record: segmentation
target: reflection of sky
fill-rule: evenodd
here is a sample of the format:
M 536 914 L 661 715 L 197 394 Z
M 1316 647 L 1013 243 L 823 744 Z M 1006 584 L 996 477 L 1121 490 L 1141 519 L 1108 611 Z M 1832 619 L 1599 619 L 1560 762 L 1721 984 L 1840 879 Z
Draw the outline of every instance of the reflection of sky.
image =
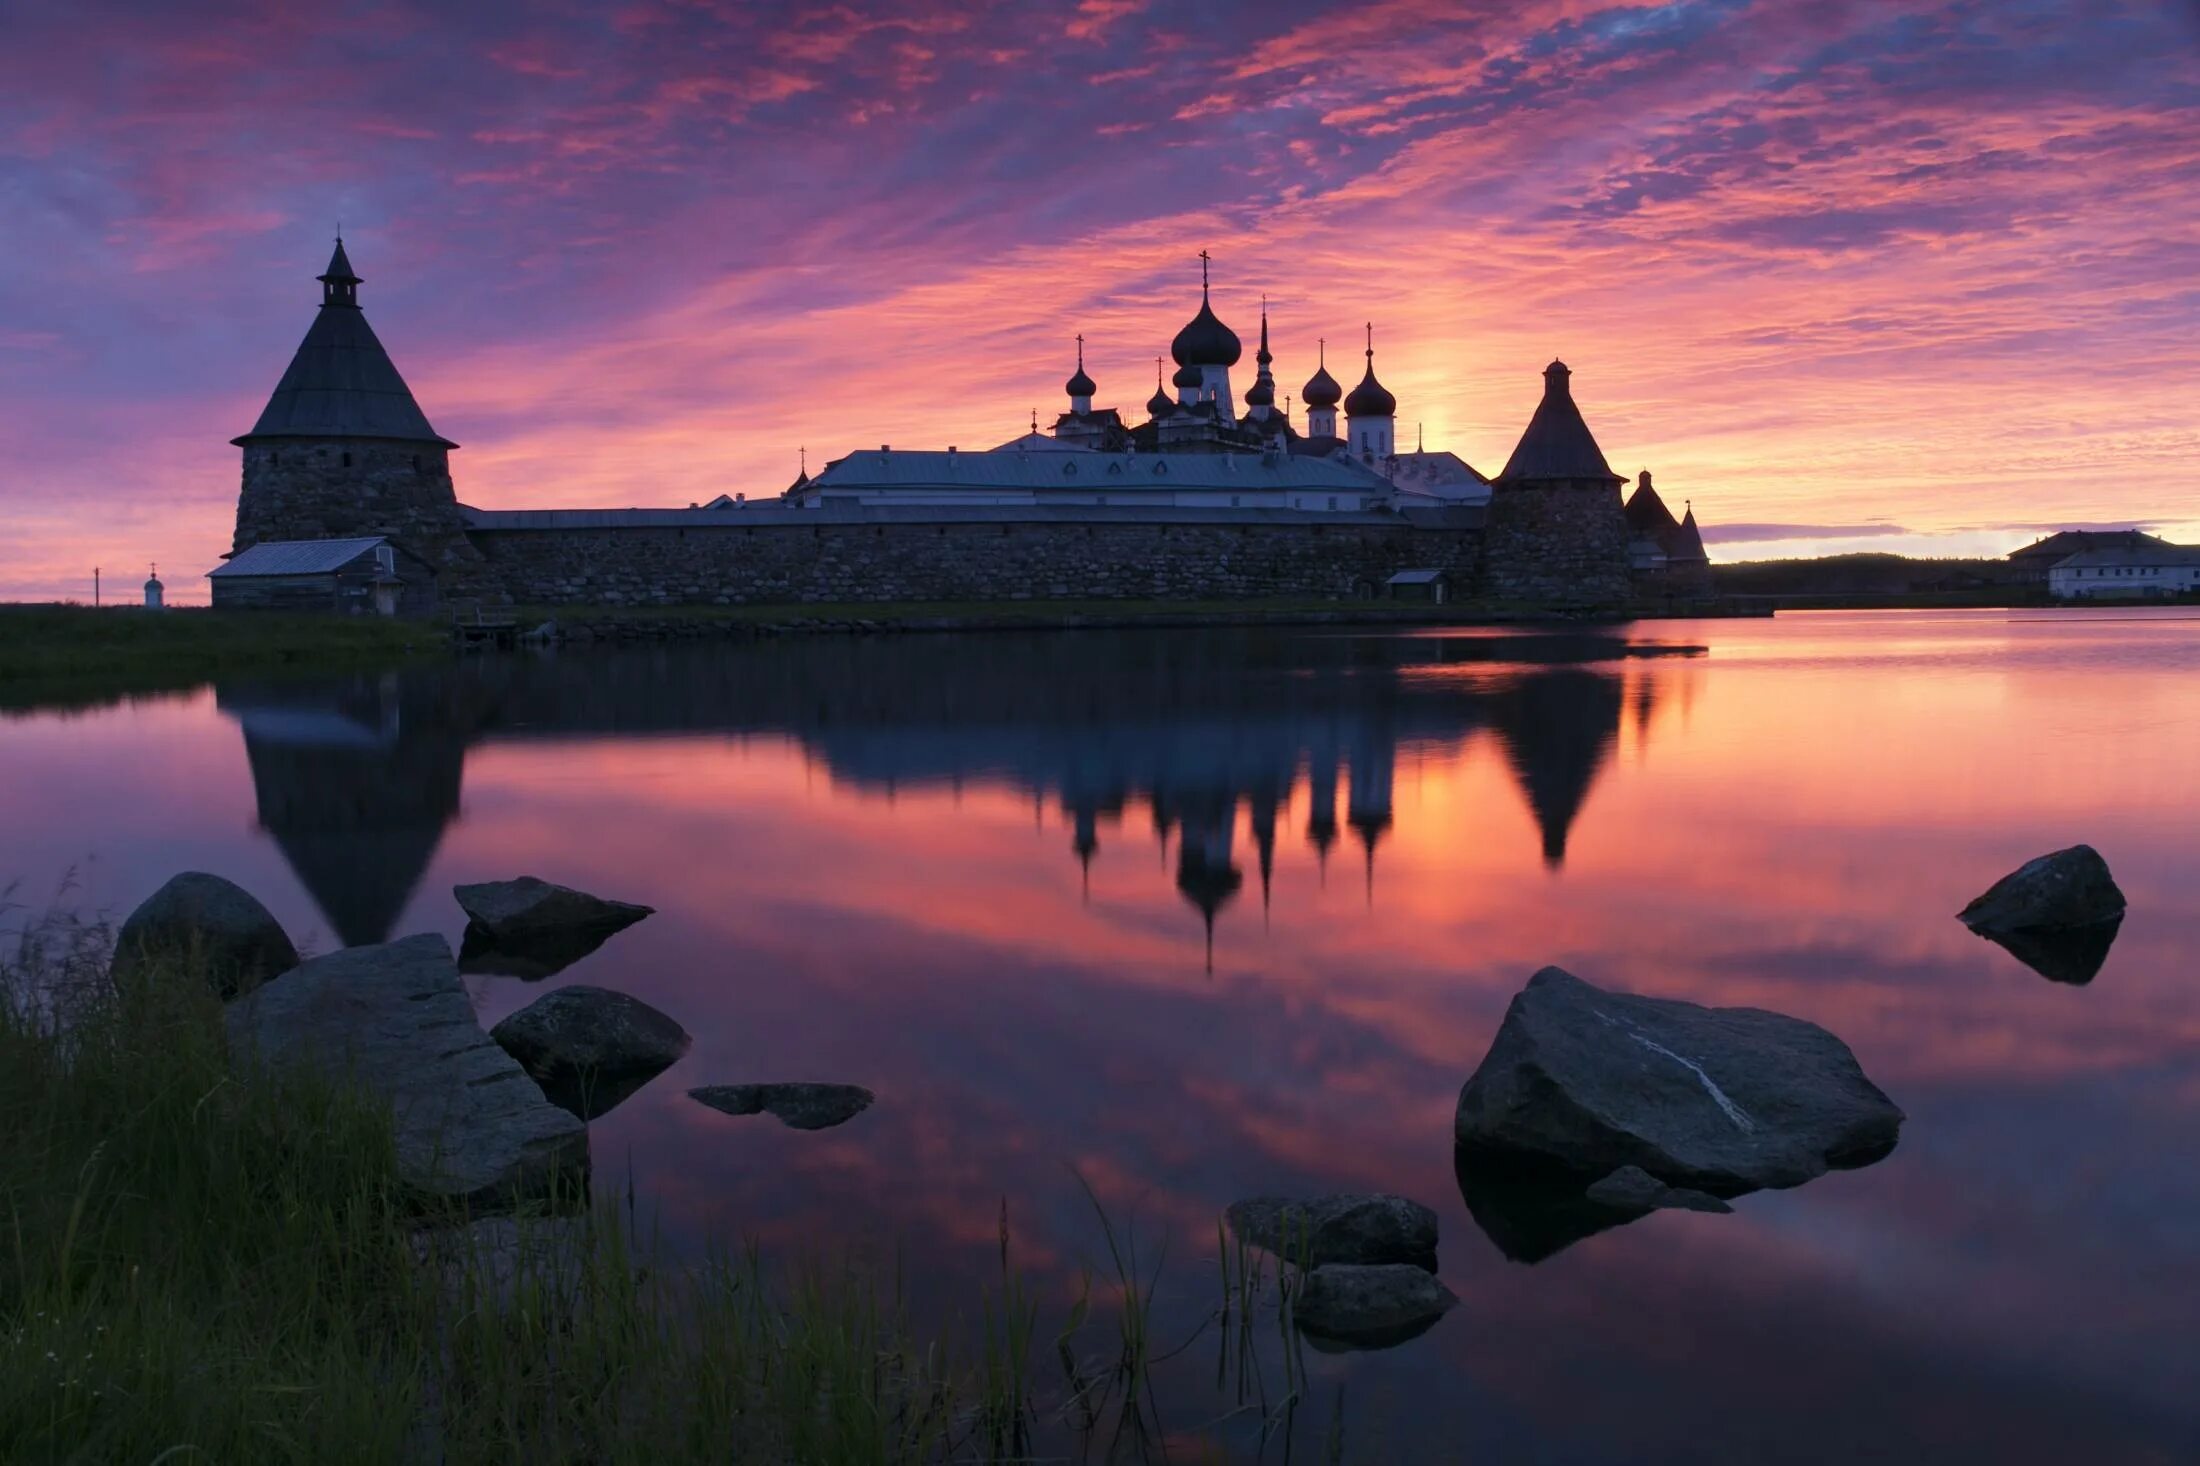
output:
M 528 871 L 661 908 L 562 977 L 626 988 L 677 1016 L 697 1038 L 687 1060 L 594 1126 L 598 1167 L 635 1181 L 677 1243 L 729 1230 L 783 1249 L 908 1246 L 920 1302 L 956 1298 L 989 1266 L 997 1205 L 1007 1197 L 1023 1263 L 1056 1307 L 1102 1244 L 1070 1165 L 1151 1244 L 1170 1238 L 1164 1311 L 1186 1326 L 1205 1301 L 1215 1212 L 1245 1193 L 1391 1188 L 1439 1208 L 1444 1274 L 1465 1304 L 1426 1338 L 1391 1354 L 1317 1363 L 1319 1388 L 1345 1383 L 1350 1420 L 1405 1437 L 1398 1459 L 1852 1459 L 1861 1453 L 1985 1460 L 2168 1459 L 2199 1443 L 2189 1305 L 2200 1284 L 2187 1222 L 2200 1206 L 2200 995 L 2192 988 L 2200 622 L 2106 614 L 2029 627 L 1971 613 L 1659 625 L 1657 640 L 1708 644 L 1709 656 L 1597 663 L 1623 692 L 1603 756 L 1554 869 L 1504 726 L 1503 687 L 1583 667 L 1437 667 L 1402 679 L 1479 686 L 1396 748 L 1371 900 L 1355 864 L 1317 861 L 1302 770 L 1279 817 L 1269 909 L 1252 882 L 1216 914 L 1214 972 L 1137 778 L 1119 829 L 1103 817 L 1086 887 L 1048 739 L 995 743 L 967 728 L 977 769 L 957 779 L 878 778 L 891 729 L 872 726 L 851 764 L 798 729 L 560 736 L 523 685 L 485 715 L 530 718 L 472 742 L 446 826 L 398 928 L 458 930 L 449 884 Z M 1451 1174 L 1450 1109 L 1512 993 L 1545 961 L 1622 988 L 1790 1012 L 1832 1027 L 1911 1116 L 1899 1150 L 1880 1166 L 1742 1200 L 1734 1218 L 1664 1215 L 1584 1241 L 1533 1269 L 1504 1262 L 1468 1219 Z M 301 933 L 326 925 L 254 818 L 266 812 L 231 723 L 202 698 L 0 727 L 20 814 L 0 838 L 0 867 L 39 881 L 88 850 L 87 896 L 122 907 L 184 865 L 238 875 Z M 1960 928 L 1950 913 L 2019 859 L 2082 837 L 2104 850 L 2133 904 L 2113 954 L 2090 988 L 2051 985 Z M 848 1126 L 811 1134 L 716 1115 L 683 1098 L 691 1084 L 779 1079 L 862 1082 L 880 1102 Z M 951 710 L 991 723 L 989 692 L 975 673 L 895 767 L 954 757 Z M 541 986 L 476 979 L 486 1019 L 528 1002 Z M 1358 704 L 1398 722 L 1411 699 L 1373 679 Z M 1240 804 L 1229 848 L 1250 870 L 1252 817 Z M 1356 699 L 1308 697 L 1350 733 Z M 892 714 L 888 699 L 842 707 L 835 723 Z M 1213 1413 L 1187 1377 L 1178 1424 Z M 1272 722 L 1262 695 L 1245 693 L 1238 726 Z M 1160 702 L 1144 720 L 1181 737 Z
M 94 564 L 131 584 L 156 559 L 177 598 L 197 598 L 232 523 L 235 450 L 308 322 L 332 227 L 346 227 L 370 317 L 457 455 L 460 493 L 483 507 L 672 505 L 783 488 L 802 449 L 999 443 L 1060 397 L 1079 331 L 1104 405 L 1135 408 L 1151 389 L 1152 359 L 1189 315 L 1199 249 L 1216 254 L 1216 308 L 1249 342 L 1262 293 L 1272 297 L 1278 386 L 1294 396 L 1326 336 L 1344 364 L 1370 319 L 1404 430 L 1494 470 L 1533 409 L 1542 364 L 1563 355 L 1616 470 L 1654 469 L 1669 503 L 1693 499 L 1706 523 L 1774 526 L 1807 552 L 1883 526 L 1865 548 L 2007 551 L 2050 524 L 2140 519 L 2200 535 L 2192 492 L 2199 24 L 2189 0 L 1822 0 L 1382 0 L 1173 5 L 1141 0 L 868 0 L 861 5 L 630 0 L 601 5 L 109 1 L 8 7 L 0 80 L 0 442 L 11 533 L 0 539 L 0 597 L 84 594 Z M 1714 556 L 1768 553 L 1709 536 Z

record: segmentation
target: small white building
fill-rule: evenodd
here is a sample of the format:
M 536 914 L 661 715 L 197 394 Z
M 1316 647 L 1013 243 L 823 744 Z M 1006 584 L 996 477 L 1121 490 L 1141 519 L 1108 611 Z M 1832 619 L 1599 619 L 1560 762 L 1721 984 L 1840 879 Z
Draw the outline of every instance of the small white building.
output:
M 2134 547 L 2081 551 L 2056 562 L 2047 572 L 2050 594 L 2064 600 L 2128 599 L 2161 599 L 2200 593 L 2200 547 L 2172 545 L 2143 545 Z

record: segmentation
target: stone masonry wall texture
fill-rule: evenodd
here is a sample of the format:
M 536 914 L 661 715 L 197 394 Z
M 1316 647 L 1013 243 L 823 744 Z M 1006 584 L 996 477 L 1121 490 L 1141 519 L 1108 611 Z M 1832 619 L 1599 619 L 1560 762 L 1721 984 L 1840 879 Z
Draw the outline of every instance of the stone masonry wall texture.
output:
M 446 450 L 425 444 L 377 439 L 331 438 L 259 442 L 245 448 L 233 553 L 259 542 L 384 535 L 434 568 L 442 600 L 498 599 L 498 589 L 469 538 L 456 503 Z
M 1450 574 L 1456 598 L 1479 593 L 1483 580 L 1483 536 L 1479 531 L 1395 525 L 1093 523 L 775 524 L 771 525 L 576 529 L 475 529 L 473 539 L 513 602 L 536 605 L 599 604 L 644 606 L 911 601 L 933 602 L 1072 599 L 1349 599 L 1374 594 L 1400 568 L 1438 568 Z M 1625 542 L 1617 565 L 1624 581 Z
M 1484 595 L 1497 600 L 1594 606 L 1620 605 L 1630 598 L 1628 534 L 1616 485 L 1584 483 L 1567 485 L 1495 486 L 1488 509 Z

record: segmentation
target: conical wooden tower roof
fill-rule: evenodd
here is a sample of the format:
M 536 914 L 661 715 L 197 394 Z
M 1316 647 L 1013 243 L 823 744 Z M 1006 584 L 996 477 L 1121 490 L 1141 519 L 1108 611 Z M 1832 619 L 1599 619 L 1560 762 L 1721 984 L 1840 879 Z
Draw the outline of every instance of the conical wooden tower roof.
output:
M 1501 483 L 1600 480 L 1616 485 L 1623 479 L 1612 471 L 1570 394 L 1570 372 L 1563 362 L 1554 360 L 1545 370 L 1545 394 L 1497 481 Z
M 428 443 L 451 449 L 459 446 L 435 432 L 356 303 L 358 283 L 340 239 L 327 271 L 321 277 L 325 301 L 251 432 L 232 441 L 240 446 L 257 440 L 291 438 L 377 438 Z

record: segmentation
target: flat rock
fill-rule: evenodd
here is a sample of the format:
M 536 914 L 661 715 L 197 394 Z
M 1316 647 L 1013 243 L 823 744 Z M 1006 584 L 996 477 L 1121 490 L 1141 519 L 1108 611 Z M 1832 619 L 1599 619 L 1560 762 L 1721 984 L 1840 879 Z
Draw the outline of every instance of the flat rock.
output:
M 532 877 L 511 880 L 460 885 L 453 889 L 459 905 L 488 938 L 498 941 L 520 941 L 556 933 L 613 932 L 653 914 L 654 907 L 608 900 Z
M 1308 1335 L 1359 1349 L 1388 1348 L 1427 1331 L 1459 1300 L 1435 1275 L 1413 1264 L 1356 1265 L 1331 1263 L 1303 1274 L 1293 1306 L 1295 1323 Z
M 1724 1194 L 1800 1184 L 1833 1168 L 1868 1164 L 1892 1150 L 1904 1115 L 1864 1074 L 1848 1047 L 1817 1024 L 1747 1007 L 1722 1009 L 1602 990 L 1554 966 L 1538 972 L 1513 1000 L 1489 1051 L 1462 1090 L 1455 1121 L 1458 1146 L 1598 1177 L 1631 1165 L 1668 1184 Z
M 1590 1201 L 1617 1210 L 1639 1215 L 1662 1209 L 1678 1209 L 1714 1213 L 1730 1213 L 1733 1209 L 1726 1201 L 1699 1191 L 1671 1187 L 1636 1166 L 1625 1166 L 1611 1173 L 1589 1186 L 1584 1194 Z
M 688 1091 L 693 1100 L 735 1117 L 769 1112 L 793 1129 L 816 1130 L 841 1125 L 869 1107 L 876 1097 L 868 1089 L 851 1085 L 796 1082 L 702 1087 Z
M 1960 920 L 1981 934 L 2062 932 L 2120 921 L 2127 905 L 2103 858 L 2089 846 L 2081 844 L 2035 858 L 1997 882 L 1958 913 Z
M 535 1200 L 574 1202 L 588 1174 L 589 1156 L 586 1125 L 547 1100 L 519 1064 L 481 1030 L 446 942 L 438 935 L 421 935 L 386 944 L 348 948 L 312 960 L 227 1005 L 228 1040 L 239 1054 L 272 1068 L 305 1070 L 340 1084 L 355 1084 L 391 1106 L 400 1172 L 407 1185 L 429 1198 L 488 1212 Z
M 1405 1198 L 1386 1194 L 1337 1194 L 1305 1201 L 1270 1197 L 1252 1198 L 1232 1204 L 1224 1215 L 1233 1234 L 1246 1244 L 1312 1268 L 1337 1263 L 1369 1265 L 1403 1263 L 1434 1270 L 1438 1220 L 1432 1209 Z
M 202 872 L 184 872 L 173 877 L 132 912 L 117 937 L 113 970 L 116 980 L 126 982 L 166 960 L 200 965 L 217 991 L 226 998 L 299 965 L 297 950 L 273 915 L 249 892 L 222 877 Z

